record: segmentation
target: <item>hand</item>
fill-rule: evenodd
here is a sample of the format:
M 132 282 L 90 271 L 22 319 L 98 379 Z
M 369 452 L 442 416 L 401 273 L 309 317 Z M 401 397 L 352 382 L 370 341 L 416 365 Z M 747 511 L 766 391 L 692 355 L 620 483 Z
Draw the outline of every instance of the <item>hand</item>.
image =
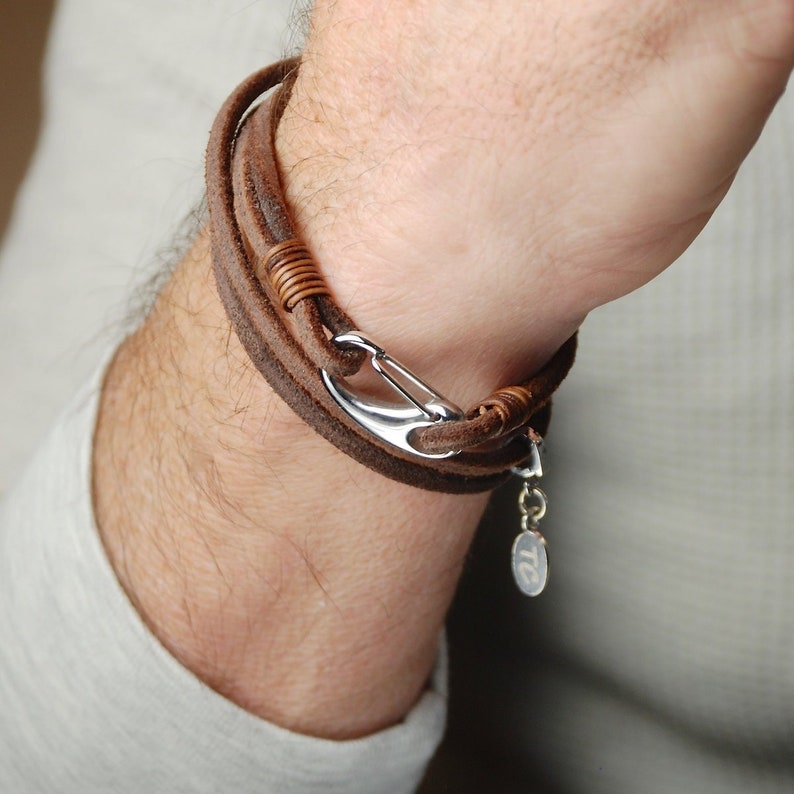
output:
M 361 326 L 461 403 L 473 400 L 532 371 L 566 339 L 588 311 L 645 283 L 676 259 L 698 233 L 720 201 L 786 83 L 794 56 L 794 2 L 688 2 L 618 0 L 376 3 L 351 1 L 319 4 L 305 62 L 278 139 L 290 198 L 340 301 Z M 468 364 L 463 384 L 459 372 L 464 360 Z

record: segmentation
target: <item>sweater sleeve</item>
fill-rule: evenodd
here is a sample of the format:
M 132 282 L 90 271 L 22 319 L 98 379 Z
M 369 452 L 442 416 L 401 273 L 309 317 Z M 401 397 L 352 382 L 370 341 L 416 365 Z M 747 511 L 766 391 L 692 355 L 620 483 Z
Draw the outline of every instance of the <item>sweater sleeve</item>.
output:
M 93 519 L 90 473 L 92 438 L 99 393 L 98 377 L 73 400 L 15 488 L 7 496 L 0 512 L 0 775 L 4 791 L 26 792 L 214 792 L 343 793 L 392 794 L 414 790 L 441 736 L 445 717 L 444 674 L 441 662 L 427 691 L 401 724 L 362 739 L 338 742 L 298 735 L 256 718 L 207 687 L 171 657 L 144 625 L 118 583 L 104 553 Z

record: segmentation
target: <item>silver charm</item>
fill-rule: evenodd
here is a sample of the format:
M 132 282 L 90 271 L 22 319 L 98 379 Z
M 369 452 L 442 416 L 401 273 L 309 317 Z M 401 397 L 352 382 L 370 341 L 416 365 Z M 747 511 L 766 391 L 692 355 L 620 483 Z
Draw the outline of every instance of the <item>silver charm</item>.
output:
M 548 581 L 549 573 L 549 564 L 546 540 L 537 527 L 546 514 L 548 501 L 545 493 L 538 487 L 537 482 L 543 475 L 542 459 L 543 451 L 543 442 L 541 437 L 530 429 L 527 438 L 530 450 L 525 467 L 513 469 L 513 473 L 522 478 L 523 482 L 518 501 L 521 531 L 514 541 L 512 548 L 512 570 L 515 581 L 520 591 L 525 595 L 533 597 L 539 595 L 544 589 Z
M 512 550 L 512 568 L 515 581 L 520 591 L 525 595 L 532 597 L 539 595 L 545 587 L 548 580 L 548 565 L 547 546 L 545 538 L 538 531 L 522 531 L 515 539 Z

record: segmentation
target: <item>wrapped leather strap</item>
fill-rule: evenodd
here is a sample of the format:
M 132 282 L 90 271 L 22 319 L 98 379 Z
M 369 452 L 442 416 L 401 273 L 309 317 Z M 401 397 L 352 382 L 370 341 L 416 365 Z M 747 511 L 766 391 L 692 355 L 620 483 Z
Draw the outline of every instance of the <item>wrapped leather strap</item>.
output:
M 416 446 L 426 453 L 461 452 L 442 459 L 423 458 L 397 448 L 370 433 L 347 415 L 330 395 L 320 374 L 322 369 L 339 378 L 356 373 L 365 357 L 362 351 L 338 346 L 328 336 L 349 332 L 355 325 L 334 301 L 311 254 L 297 236 L 284 201 L 274 150 L 274 133 L 300 62 L 296 58 L 269 67 L 247 78 L 225 102 L 212 128 L 207 156 L 207 183 L 214 270 L 220 295 L 233 326 L 252 361 L 278 395 L 311 427 L 357 461 L 395 480 L 426 489 L 458 493 L 490 490 L 506 480 L 527 455 L 526 445 L 516 433 L 529 426 L 545 434 L 551 396 L 573 363 L 576 343 L 574 336 L 536 376 L 526 383 L 499 390 L 470 410 L 463 419 L 438 422 L 416 431 Z M 268 97 L 253 112 L 250 107 L 265 93 L 281 84 L 281 90 Z

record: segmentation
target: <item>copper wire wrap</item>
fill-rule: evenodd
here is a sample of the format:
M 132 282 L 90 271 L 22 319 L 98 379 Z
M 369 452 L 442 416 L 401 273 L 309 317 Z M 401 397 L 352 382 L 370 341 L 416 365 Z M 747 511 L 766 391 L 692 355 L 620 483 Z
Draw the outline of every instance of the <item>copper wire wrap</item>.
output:
M 498 390 L 482 401 L 469 413 L 470 416 L 490 412 L 495 413 L 501 423 L 501 433 L 509 433 L 525 425 L 537 409 L 532 392 L 523 386 L 510 386 Z
M 306 298 L 316 296 L 328 296 L 330 293 L 312 255 L 301 241 L 295 238 L 291 238 L 273 246 L 263 257 L 263 265 L 277 294 L 282 307 L 286 312 L 291 312 L 298 303 Z

